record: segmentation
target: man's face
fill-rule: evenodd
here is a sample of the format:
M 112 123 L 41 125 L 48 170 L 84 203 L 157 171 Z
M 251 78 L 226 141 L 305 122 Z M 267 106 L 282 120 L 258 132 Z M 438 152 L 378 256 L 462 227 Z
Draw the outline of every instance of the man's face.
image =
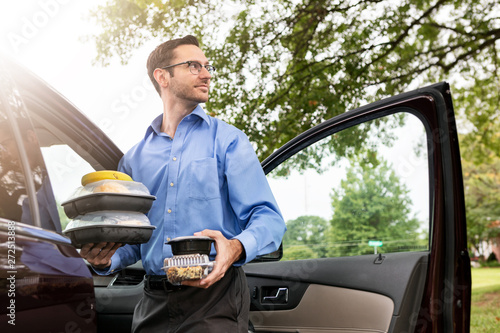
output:
M 169 88 L 172 95 L 176 98 L 186 101 L 194 102 L 193 104 L 205 103 L 208 99 L 209 95 L 209 88 L 211 75 L 203 66 L 199 74 L 192 74 L 187 64 L 172 67 L 174 76 L 170 78 Z M 202 50 L 194 45 L 181 45 L 174 49 L 175 57 L 171 64 L 174 64 L 189 61 L 195 61 L 203 65 L 208 65 L 209 63 Z

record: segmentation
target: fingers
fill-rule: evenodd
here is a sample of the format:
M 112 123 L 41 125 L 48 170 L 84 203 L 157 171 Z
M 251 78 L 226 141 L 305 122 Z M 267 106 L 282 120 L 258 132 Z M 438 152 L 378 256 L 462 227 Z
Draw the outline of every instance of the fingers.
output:
M 107 268 L 111 263 L 111 257 L 122 244 L 118 243 L 109 243 L 103 242 L 96 244 L 85 244 L 80 251 L 80 255 L 85 259 L 93 266 L 99 269 Z
M 214 268 L 210 274 L 205 278 L 198 281 L 201 288 L 207 288 L 211 286 L 220 280 L 224 277 L 225 273 L 229 267 L 223 267 L 222 265 L 218 265 L 218 263 L 214 264 Z
M 80 251 L 80 255 L 82 258 L 86 258 L 86 257 L 94 245 L 93 243 L 91 243 L 83 245 Z
M 186 280 L 181 282 L 182 285 L 206 289 L 208 288 L 223 278 L 225 273 L 225 270 L 217 269 L 217 264 L 216 264 L 213 271 L 205 278 L 196 280 Z
M 224 235 L 219 231 L 215 230 L 206 229 L 202 231 L 194 233 L 195 236 L 205 236 L 213 238 L 216 242 L 219 239 L 223 238 L 225 239 Z
M 207 288 L 223 278 L 226 272 L 232 264 L 241 258 L 243 251 L 243 247 L 239 240 L 235 239 L 228 240 L 220 231 L 214 230 L 206 229 L 202 231 L 194 233 L 195 236 L 205 236 L 213 238 L 215 242 L 216 257 L 215 260 L 216 262 L 212 271 L 205 279 L 184 281 L 181 284 L 196 287 Z
M 118 248 L 122 246 L 122 244 L 118 243 L 108 243 L 108 245 L 103 249 L 104 251 L 101 251 L 101 255 L 104 252 L 104 257 L 103 260 L 106 261 L 110 261 L 111 258 Z M 111 246 L 109 249 L 107 248 L 110 246 Z M 105 253 L 106 252 L 107 250 L 107 253 Z
M 200 283 L 201 280 L 186 280 L 181 282 L 181 285 L 187 286 L 200 288 L 204 288 L 205 289 L 209 287 L 207 286 L 201 286 Z

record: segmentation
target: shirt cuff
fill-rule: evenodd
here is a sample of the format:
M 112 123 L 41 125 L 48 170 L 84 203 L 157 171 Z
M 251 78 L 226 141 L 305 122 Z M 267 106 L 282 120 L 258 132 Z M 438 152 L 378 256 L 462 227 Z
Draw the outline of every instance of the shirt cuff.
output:
M 245 257 L 238 261 L 234 263 L 234 266 L 240 266 L 247 263 L 252 260 L 257 256 L 257 249 L 258 245 L 257 242 L 251 233 L 250 233 L 243 232 L 238 235 L 234 237 L 234 238 L 239 240 L 241 243 L 244 249 Z

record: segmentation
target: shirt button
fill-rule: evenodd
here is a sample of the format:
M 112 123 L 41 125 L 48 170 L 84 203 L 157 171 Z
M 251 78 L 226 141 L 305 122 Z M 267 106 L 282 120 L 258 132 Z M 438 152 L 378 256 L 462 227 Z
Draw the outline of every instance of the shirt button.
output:
M 169 236 L 167 239 L 167 242 L 171 240 L 171 238 Z
M 175 157 L 173 157 L 173 161 L 176 161 L 178 159 Z
M 170 209 L 169 208 L 167 212 L 170 213 L 173 211 Z
M 172 183 L 171 181 L 170 186 L 173 187 L 174 185 L 173 181 Z

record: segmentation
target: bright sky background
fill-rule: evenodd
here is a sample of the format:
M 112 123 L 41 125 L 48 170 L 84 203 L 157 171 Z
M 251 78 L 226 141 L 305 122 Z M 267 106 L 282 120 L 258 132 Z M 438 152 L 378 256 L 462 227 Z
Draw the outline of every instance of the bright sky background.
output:
M 111 65 L 107 67 L 91 64 L 97 53 L 93 41 L 84 41 L 86 36 L 98 32 L 100 28 L 89 20 L 89 11 L 106 2 L 94 0 L 77 1 L 61 0 L 25 0 L 21 1 L 1 1 L 0 6 L 0 53 L 5 54 L 33 72 L 62 94 L 105 131 L 124 152 L 138 141 L 153 118 L 162 112 L 161 102 L 146 74 L 146 60 L 151 50 L 162 41 L 152 41 L 137 51 L 127 66 L 121 65 L 118 59 L 111 59 Z

